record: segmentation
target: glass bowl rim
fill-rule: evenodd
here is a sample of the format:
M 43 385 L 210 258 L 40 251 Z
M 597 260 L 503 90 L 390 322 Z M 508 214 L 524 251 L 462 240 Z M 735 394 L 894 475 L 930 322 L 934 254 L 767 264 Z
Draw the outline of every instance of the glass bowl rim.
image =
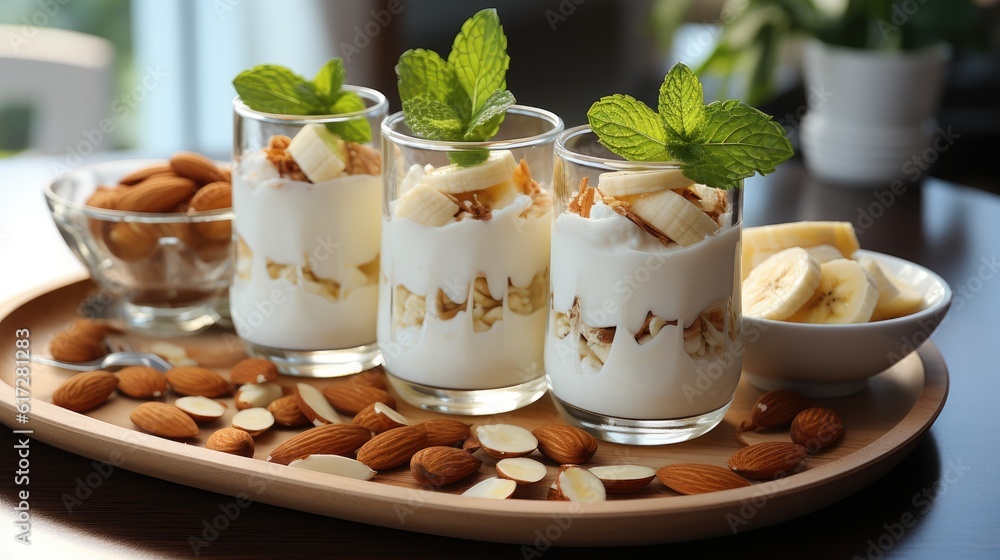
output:
M 479 142 L 457 142 L 433 140 L 426 139 L 394 130 L 391 127 L 402 121 L 404 116 L 402 111 L 395 112 L 384 119 L 381 126 L 382 138 L 391 140 L 396 144 L 412 148 L 418 148 L 433 151 L 463 151 L 473 149 L 502 150 L 521 148 L 539 145 L 554 141 L 556 137 L 564 131 L 565 127 L 563 120 L 553 112 L 544 109 L 523 105 L 515 104 L 508 108 L 506 114 L 510 114 L 536 117 L 547 122 L 552 125 L 552 129 L 539 134 L 505 140 L 491 140 Z
M 599 167 L 608 169 L 627 170 L 656 170 L 677 169 L 681 166 L 680 162 L 672 161 L 665 162 L 647 161 L 631 161 L 619 158 L 607 158 L 579 153 L 566 147 L 566 143 L 571 139 L 588 134 L 596 135 L 589 124 L 584 124 L 567 129 L 556 138 L 554 150 L 556 156 L 573 163 L 589 167 Z
M 247 106 L 238 95 L 233 98 L 232 102 L 234 110 L 240 116 L 257 121 L 289 125 L 304 125 L 308 124 L 346 121 L 357 117 L 374 118 L 385 116 L 388 112 L 389 103 L 385 95 L 375 89 L 359 86 L 344 84 L 341 89 L 356 93 L 374 104 L 362 110 L 338 114 L 308 115 L 295 115 L 271 113 L 254 110 Z

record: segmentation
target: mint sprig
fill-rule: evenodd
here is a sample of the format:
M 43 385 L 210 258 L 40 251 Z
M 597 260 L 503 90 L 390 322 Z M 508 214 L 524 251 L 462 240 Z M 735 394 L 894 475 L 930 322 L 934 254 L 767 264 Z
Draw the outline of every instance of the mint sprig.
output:
M 488 140 L 496 135 L 509 107 L 515 103 L 514 95 L 506 89 L 506 75 L 510 60 L 506 52 L 507 42 L 496 9 L 486 9 L 477 13 L 464 23 L 454 42 L 447 60 L 442 59 L 437 53 L 423 49 L 411 49 L 401 54 L 396 70 L 405 123 L 416 135 L 427 139 L 455 142 L 479 142 Z M 489 156 L 487 150 L 477 149 L 464 152 L 449 152 L 450 161 L 466 166 L 482 162 Z
M 365 110 L 365 103 L 357 93 L 342 90 L 345 73 L 342 61 L 334 57 L 322 67 L 311 82 L 285 67 L 274 65 L 259 65 L 239 73 L 233 80 L 233 85 L 244 104 L 254 110 L 269 113 L 288 115 L 315 115 L 342 114 Z M 371 142 L 370 124 L 363 118 L 359 117 L 342 122 L 327 123 L 326 127 L 346 141 L 365 143 Z
M 723 189 L 738 187 L 741 180 L 756 173 L 765 174 L 773 172 L 776 166 L 793 155 L 793 150 L 781 126 L 764 113 L 737 100 L 713 102 L 705 106 L 702 87 L 696 75 L 685 65 L 678 63 L 669 70 L 659 91 L 657 112 L 630 96 L 617 94 L 601 98 L 587 113 L 589 123 L 603 145 L 616 154 L 630 161 L 677 161 L 685 175 L 696 182 Z

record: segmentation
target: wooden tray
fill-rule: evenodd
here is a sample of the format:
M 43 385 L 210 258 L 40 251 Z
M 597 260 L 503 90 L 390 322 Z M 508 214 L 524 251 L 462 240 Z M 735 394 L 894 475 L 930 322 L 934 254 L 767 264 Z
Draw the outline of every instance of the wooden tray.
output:
M 914 354 L 872 379 L 868 391 L 849 397 L 816 401 L 839 411 L 848 427 L 841 443 L 808 460 L 806 470 L 786 478 L 741 489 L 694 496 L 680 496 L 655 481 L 640 494 L 593 505 L 545 501 L 544 496 L 557 468 L 548 461 L 549 477 L 535 485 L 519 488 L 513 499 L 501 501 L 475 499 L 458 496 L 469 486 L 494 474 L 494 461 L 486 456 L 479 472 L 466 480 L 439 490 L 418 486 L 405 468 L 379 474 L 371 481 L 358 481 L 271 464 L 262 460 L 273 447 L 301 430 L 273 430 L 258 438 L 255 459 L 232 456 L 203 449 L 206 438 L 216 429 L 227 425 L 233 406 L 221 421 L 203 426 L 199 437 L 182 443 L 137 432 L 127 417 L 139 401 L 117 394 L 105 404 L 84 416 L 50 404 L 51 392 L 73 372 L 32 363 L 30 423 L 22 425 L 15 421 L 12 359 L 0 367 L 0 402 L 3 422 L 14 429 L 31 429 L 32 437 L 71 452 L 176 483 L 303 511 L 393 528 L 477 540 L 519 543 L 556 542 L 560 545 L 613 545 L 659 543 L 724 535 L 777 523 L 824 507 L 877 480 L 912 450 L 939 414 L 947 397 L 949 379 L 942 356 L 931 342 Z M 709 434 L 691 442 L 669 446 L 641 447 L 604 443 L 588 466 L 621 463 L 644 464 L 655 468 L 675 462 L 702 462 L 724 466 L 729 455 L 740 447 L 733 434 L 761 392 L 744 381 L 724 422 Z M 87 280 L 58 287 L 44 287 L 0 308 L 0 347 L 13 354 L 16 329 L 30 328 L 31 351 L 47 355 L 49 338 L 73 318 L 76 305 L 96 288 Z M 185 346 L 193 359 L 223 371 L 244 356 L 241 342 L 231 333 L 219 330 L 170 341 Z M 563 422 L 547 396 L 538 402 L 519 411 L 491 417 L 467 417 L 470 423 L 512 422 L 528 428 L 544 423 Z M 400 411 L 415 422 L 439 415 L 400 404 Z M 747 435 L 749 441 L 788 440 L 787 431 Z M 137 335 L 127 335 L 138 350 L 154 341 Z M 341 380 L 307 380 L 317 386 L 345 382 Z M 301 378 L 282 377 L 280 382 L 289 388 Z

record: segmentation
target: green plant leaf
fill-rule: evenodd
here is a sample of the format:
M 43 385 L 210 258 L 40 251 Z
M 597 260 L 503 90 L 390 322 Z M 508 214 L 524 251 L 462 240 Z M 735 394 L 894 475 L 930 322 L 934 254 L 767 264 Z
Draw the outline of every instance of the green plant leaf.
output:
M 636 161 L 668 161 L 672 158 L 666 148 L 667 136 L 661 119 L 655 112 L 643 103 L 627 95 L 616 94 L 602 98 L 591 106 L 586 115 L 591 127 L 598 136 L 602 144 L 614 153 L 629 160 Z
M 464 128 L 463 122 L 456 110 L 449 105 L 425 94 L 416 96 L 402 103 L 405 123 L 416 135 L 432 140 L 438 140 L 455 141 L 461 139 Z
M 438 101 L 447 103 L 451 100 L 454 91 L 458 86 L 454 73 L 448 63 L 435 52 L 423 49 L 410 49 L 401 55 L 395 69 L 398 79 L 398 89 L 401 101 L 406 101 L 422 94 Z
M 339 57 L 328 60 L 313 79 L 313 83 L 317 91 L 327 102 L 332 104 L 335 100 L 343 84 L 345 76 L 345 72 L 342 61 Z
M 752 176 L 755 172 L 763 174 L 773 172 L 776 165 L 793 156 L 793 150 L 781 126 L 759 110 L 735 100 L 708 104 L 705 110 L 704 141 L 698 144 L 702 150 L 701 156 L 692 160 L 682 160 L 684 174 L 695 181 L 719 188 L 732 188 L 738 186 L 740 180 Z
M 510 59 L 506 52 L 507 42 L 496 9 L 486 9 L 480 11 L 464 23 L 461 30 L 455 39 L 447 63 L 454 71 L 459 84 L 470 100 L 470 111 L 473 115 L 479 111 L 494 92 L 506 89 L 506 73 L 509 67 Z
M 695 141 L 705 119 L 705 111 L 704 98 L 702 86 L 696 75 L 687 66 L 677 63 L 669 70 L 659 91 L 658 104 L 659 117 L 663 120 L 667 133 L 675 139 L 684 142 Z
M 461 151 L 448 152 L 447 156 L 450 161 L 462 167 L 466 167 L 478 164 L 484 162 L 489 156 L 489 151 L 485 149 L 478 148 Z
M 233 85 L 244 104 L 256 111 L 279 114 L 304 115 L 325 112 L 325 102 L 313 84 L 301 76 L 284 67 L 272 65 L 260 65 L 239 73 L 233 81 Z
M 371 128 L 369 122 L 363 116 L 346 121 L 327 123 L 326 128 L 339 136 L 344 140 L 363 144 L 371 141 Z M 366 106 L 363 100 L 357 93 L 347 91 L 339 93 L 329 110 L 329 114 L 344 114 L 364 110 Z
M 462 139 L 466 141 L 484 141 L 496 135 L 508 108 L 513 105 L 516 101 L 512 93 L 508 90 L 494 92 L 476 114 L 472 116 L 471 121 L 467 126 Z

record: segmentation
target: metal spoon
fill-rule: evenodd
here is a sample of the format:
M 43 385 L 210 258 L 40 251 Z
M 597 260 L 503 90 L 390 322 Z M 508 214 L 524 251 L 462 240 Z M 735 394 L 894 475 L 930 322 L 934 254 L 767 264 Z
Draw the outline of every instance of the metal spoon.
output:
M 41 357 L 36 355 L 31 356 L 31 361 L 42 364 L 77 371 L 88 371 L 104 369 L 111 367 L 138 366 L 148 366 L 163 372 L 174 366 L 156 354 L 146 352 L 126 351 L 124 352 L 112 352 L 99 359 L 87 362 L 71 363 L 63 362 Z

